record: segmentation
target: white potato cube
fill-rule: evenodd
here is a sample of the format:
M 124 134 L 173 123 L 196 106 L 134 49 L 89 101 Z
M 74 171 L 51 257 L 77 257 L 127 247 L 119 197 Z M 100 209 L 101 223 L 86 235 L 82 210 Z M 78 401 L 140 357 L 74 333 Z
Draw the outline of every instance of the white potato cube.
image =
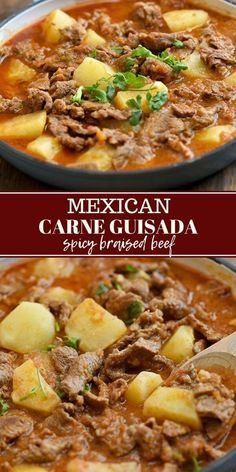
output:
M 188 66 L 188 69 L 182 71 L 182 74 L 190 78 L 209 78 L 211 77 L 211 73 L 206 65 L 201 58 L 199 52 L 195 51 L 187 57 L 183 62 Z
M 164 13 L 163 17 L 169 28 L 172 32 L 176 32 L 194 28 L 202 26 L 207 23 L 209 16 L 207 12 L 203 10 L 193 9 L 183 9 L 171 11 Z
M 178 327 L 176 331 L 166 343 L 162 349 L 161 354 L 177 363 L 179 363 L 188 358 L 193 357 L 194 337 L 194 329 L 190 326 L 184 325 L 179 327 Z
M 82 42 L 82 44 L 85 44 L 91 47 L 97 48 L 96 47 L 104 45 L 106 42 L 104 38 L 97 34 L 94 30 L 90 29 L 88 29 L 86 34 Z
M 119 91 L 116 95 L 114 99 L 114 105 L 118 108 L 122 110 L 130 107 L 127 103 L 128 100 L 137 98 L 137 96 L 141 96 L 141 104 L 142 110 L 146 113 L 150 113 L 150 108 L 149 110 L 148 102 L 146 97 L 148 89 L 150 91 L 151 95 L 155 95 L 159 92 L 164 92 L 168 94 L 168 89 L 165 84 L 160 81 L 156 81 L 151 85 L 149 84 L 144 86 L 140 92 L 138 89 L 135 91 L 128 91 L 130 90 L 123 91 Z
M 112 169 L 112 159 L 115 152 L 113 147 L 108 145 L 103 144 L 101 145 L 96 145 L 85 152 L 81 154 L 77 162 L 78 166 L 94 169 L 101 171 L 107 171 Z
M 225 84 L 231 86 L 235 86 L 236 88 L 236 72 L 234 72 L 225 79 L 224 80 Z
M 21 464 L 23 465 L 14 466 L 11 472 L 46 472 L 48 471 L 44 468 L 40 466 L 27 464 Z
M 90 57 L 86 57 L 80 65 L 76 69 L 73 77 L 76 82 L 78 86 L 83 86 L 85 87 L 93 85 L 102 79 L 106 79 L 100 83 L 99 88 L 106 90 L 107 84 L 107 79 L 111 78 L 114 73 L 114 71 L 109 65 Z
M 128 386 L 126 393 L 126 399 L 131 403 L 135 405 L 139 404 L 145 401 L 156 388 L 162 383 L 162 379 L 160 375 L 155 373 L 146 371 L 142 371 L 134 378 Z
M 52 287 L 47 290 L 40 298 L 40 303 L 44 303 L 46 304 L 50 301 L 64 302 L 64 301 L 69 303 L 70 305 L 75 306 L 77 305 L 78 298 L 76 294 L 73 290 L 66 289 L 61 287 Z
M 72 459 L 67 465 L 66 471 L 69 472 L 141 472 L 141 466 L 137 463 L 133 461 L 129 462 L 125 462 L 114 464 L 116 463 L 107 463 L 91 462 L 85 461 L 78 459 Z
M 53 160 L 53 159 L 62 149 L 62 145 L 58 142 L 57 138 L 51 137 L 53 136 L 42 135 L 35 140 L 28 144 L 27 147 L 28 151 L 30 152 L 38 155 L 49 161 Z
M 43 33 L 46 41 L 50 43 L 57 43 L 60 41 L 61 37 L 61 31 L 66 28 L 73 26 L 76 22 L 76 20 L 72 17 L 66 13 L 59 9 L 58 9 L 49 14 L 49 15 L 46 19 L 43 24 Z
M 225 137 L 229 137 L 235 133 L 236 133 L 236 129 L 234 126 L 228 125 L 219 125 L 217 126 L 212 127 L 199 131 L 196 135 L 196 139 L 202 143 L 215 144 L 217 145 L 223 143 L 223 138 Z
M 48 383 L 44 379 L 39 370 L 31 359 L 29 359 L 14 370 L 13 377 L 13 384 L 12 401 L 17 405 L 31 409 L 39 412 L 50 413 L 59 405 L 60 399 Z
M 46 258 L 42 259 L 35 264 L 34 267 L 34 274 L 38 277 L 43 277 L 47 278 L 56 277 L 69 277 L 73 271 L 74 270 L 74 266 L 73 262 L 69 259 L 61 258 L 57 258 L 49 257 L 51 258 Z
M 51 312 L 44 306 L 38 303 L 30 302 L 21 302 L 17 307 L 6 316 L 0 324 L 0 343 L 1 347 L 20 353 L 27 353 L 38 350 L 43 350 L 50 344 L 51 344 L 55 337 L 55 319 Z
M 47 116 L 46 111 L 42 111 L 36 112 L 24 115 L 17 116 L 13 118 L 8 119 L 0 123 L 0 138 L 23 139 L 34 139 L 41 135 L 43 132 L 46 124 L 46 120 Z
M 144 415 L 148 417 L 155 417 L 161 422 L 166 419 L 185 424 L 195 429 L 199 429 L 201 426 L 200 420 L 196 410 L 194 395 L 192 391 L 183 389 L 176 387 L 158 387 L 144 403 Z
M 78 306 L 73 312 L 65 327 L 66 334 L 70 337 L 75 337 L 80 339 L 80 349 L 83 351 L 95 351 L 100 349 L 104 349 L 111 345 L 121 337 L 127 330 L 126 326 L 122 320 L 111 314 L 92 299 L 88 298 L 78 305 Z
M 23 62 L 18 59 L 12 58 L 9 65 L 7 73 L 7 77 L 10 82 L 26 82 L 32 80 L 35 75 L 36 75 L 36 71 L 33 69 L 24 64 Z

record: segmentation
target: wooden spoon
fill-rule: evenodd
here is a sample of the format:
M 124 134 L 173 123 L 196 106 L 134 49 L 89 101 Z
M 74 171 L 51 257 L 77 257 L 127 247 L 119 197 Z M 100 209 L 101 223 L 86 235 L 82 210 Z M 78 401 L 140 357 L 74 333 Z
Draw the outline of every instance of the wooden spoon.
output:
M 180 367 L 181 370 L 186 367 L 190 364 L 192 364 L 199 369 L 206 369 L 214 370 L 214 367 L 219 367 L 222 369 L 226 370 L 227 373 L 231 371 L 233 375 L 236 374 L 236 332 L 228 336 L 206 349 L 202 351 L 190 359 Z

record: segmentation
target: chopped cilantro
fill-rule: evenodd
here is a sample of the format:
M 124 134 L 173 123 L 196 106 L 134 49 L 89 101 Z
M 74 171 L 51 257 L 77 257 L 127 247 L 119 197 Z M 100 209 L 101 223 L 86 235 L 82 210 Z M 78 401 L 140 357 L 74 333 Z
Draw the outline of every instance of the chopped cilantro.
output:
M 77 91 L 75 95 L 71 97 L 71 102 L 74 103 L 78 103 L 80 104 L 82 100 L 82 98 L 84 87 L 82 86 L 80 86 Z
M 174 71 L 179 72 L 182 70 L 186 70 L 188 67 L 187 65 L 180 61 L 173 55 L 172 55 L 166 50 L 161 53 L 158 55 L 153 54 L 150 50 L 141 45 L 140 44 L 137 48 L 132 51 L 132 57 L 140 57 L 149 58 L 147 57 L 155 58 L 169 65 Z
M 173 41 L 173 45 L 177 48 L 184 48 L 184 44 L 181 40 L 177 39 L 174 39 Z
M 97 55 L 97 51 L 98 50 L 94 49 L 89 53 L 89 57 L 96 59 Z
M 0 396 L 0 408 L 1 408 L 0 412 L 0 416 L 1 416 L 5 415 L 8 411 L 9 410 L 9 406 L 7 402 L 2 398 Z
M 55 348 L 55 345 L 53 344 L 49 344 L 46 349 L 46 351 L 50 352 L 51 351 Z
M 85 87 L 85 89 L 90 95 L 92 100 L 104 103 L 108 102 L 106 91 L 99 88 L 99 84 L 98 83 L 88 87 Z
M 116 53 L 120 55 L 123 54 L 124 50 L 124 48 L 119 46 L 113 46 L 111 49 Z
M 65 337 L 64 340 L 64 345 L 68 346 L 69 347 L 73 348 L 77 350 L 79 348 L 80 340 L 79 338 L 73 337 Z
M 159 111 L 164 104 L 165 104 L 168 99 L 168 94 L 165 92 L 159 92 L 155 94 L 157 95 L 153 95 L 149 92 L 147 92 L 146 97 L 150 111 L 155 112 Z
M 65 392 L 59 388 L 57 388 L 54 390 L 55 392 L 59 397 L 59 398 L 63 399 L 65 396 Z
M 114 99 L 115 93 L 116 93 L 115 88 L 112 83 L 109 83 L 106 90 L 106 94 L 108 101 L 112 101 L 113 97 Z
M 202 471 L 202 467 L 200 466 L 198 461 L 197 458 L 193 457 L 192 456 L 193 468 L 194 466 L 193 472 L 200 472 Z
M 86 393 L 91 391 L 91 384 L 87 383 L 86 383 L 84 388 L 83 393 Z
M 130 125 L 134 126 L 138 125 L 142 117 L 142 113 L 141 102 L 142 99 L 140 95 L 137 95 L 136 99 L 130 99 L 126 102 L 129 108 L 133 109 L 134 110 L 131 115 L 129 119 L 129 121 Z
M 23 401 L 26 400 L 37 393 L 39 388 L 40 387 L 33 387 L 29 392 L 29 393 L 19 399 L 19 401 Z
M 125 321 L 125 324 L 129 326 L 130 325 L 136 320 L 142 311 L 143 310 L 143 306 L 141 302 L 137 300 L 134 300 L 129 306 L 127 312 L 128 317 L 127 318 Z
M 60 326 L 57 320 L 55 320 L 55 330 L 56 332 L 60 332 L 61 327 Z
M 37 375 L 39 387 L 45 397 L 47 397 L 47 391 L 46 393 L 44 385 L 43 381 L 44 381 L 43 377 L 42 377 L 39 369 L 37 367 Z
M 103 283 L 100 283 L 96 292 L 96 296 L 97 295 L 99 296 L 104 294 L 106 293 L 110 290 L 108 286 Z
M 139 272 L 139 269 L 138 269 L 134 266 L 130 264 L 126 264 L 128 265 L 125 265 L 124 270 L 125 273 L 131 273 L 133 274 Z
M 130 71 L 134 65 L 135 63 L 135 59 L 131 57 L 127 57 L 124 61 L 124 67 L 125 71 Z

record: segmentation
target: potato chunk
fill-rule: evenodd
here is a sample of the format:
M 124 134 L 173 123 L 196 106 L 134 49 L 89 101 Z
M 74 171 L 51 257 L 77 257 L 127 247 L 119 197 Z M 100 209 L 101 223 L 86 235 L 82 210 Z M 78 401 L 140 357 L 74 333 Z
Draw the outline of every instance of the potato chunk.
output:
M 236 128 L 230 125 L 220 125 L 205 129 L 204 129 L 200 131 L 196 134 L 196 139 L 201 142 L 204 143 L 215 144 L 219 144 L 223 142 L 223 137 L 229 137 L 231 134 L 233 137 L 233 133 L 236 132 Z
M 46 41 L 52 43 L 57 43 L 60 41 L 61 37 L 61 30 L 73 26 L 76 22 L 76 20 L 72 17 L 61 10 L 57 9 L 50 14 L 48 16 L 44 22 L 43 25 L 43 33 Z
M 177 363 L 181 362 L 185 359 L 189 358 L 193 356 L 194 336 L 194 329 L 190 326 L 184 325 L 179 327 L 171 337 L 166 343 L 162 349 L 161 354 Z
M 165 84 L 160 81 L 155 81 L 150 89 L 150 84 L 146 85 L 142 87 L 142 91 L 137 90 L 135 91 L 119 91 L 116 95 L 114 99 L 114 105 L 118 108 L 122 110 L 129 107 L 127 103 L 128 100 L 132 99 L 136 99 L 137 96 L 140 95 L 142 99 L 141 104 L 142 110 L 146 113 L 150 113 L 150 111 L 146 97 L 148 89 L 153 96 L 157 94 L 159 92 L 164 92 L 168 94 L 168 89 Z
M 85 87 L 94 85 L 94 84 L 102 79 L 108 79 L 114 74 L 114 70 L 108 65 L 102 62 L 90 57 L 86 57 L 80 65 L 76 69 L 73 77 L 76 82 L 78 86 L 85 86 Z M 103 89 L 105 90 L 107 86 L 107 82 L 105 80 L 100 82 L 99 88 Z
M 141 472 L 141 468 L 139 464 L 133 461 L 131 462 L 125 462 L 114 464 L 116 463 L 107 463 L 91 462 L 85 461 L 78 459 L 72 459 L 67 465 L 67 472 Z
M 34 139 L 41 135 L 43 132 L 46 124 L 46 120 L 47 116 L 46 111 L 41 111 L 37 112 L 24 115 L 17 116 L 0 123 L 0 138 L 23 139 Z
M 80 348 L 84 351 L 95 351 L 101 349 L 105 349 L 116 341 L 125 333 L 127 328 L 123 321 L 109 313 L 108 311 L 103 308 L 92 299 L 87 298 L 81 303 L 78 306 L 73 312 L 65 327 L 66 334 L 70 337 L 75 337 L 80 339 Z
M 162 383 L 162 379 L 160 375 L 152 372 L 144 371 L 138 374 L 135 378 L 129 385 L 126 394 L 126 399 L 131 403 L 135 405 L 144 402 L 155 389 Z
M 36 75 L 36 71 L 33 69 L 24 64 L 23 62 L 18 59 L 12 58 L 9 65 L 7 73 L 7 77 L 10 82 L 26 82 L 32 80 L 35 75 Z
M 234 72 L 225 79 L 224 80 L 225 84 L 229 86 L 235 86 L 236 88 L 236 72 Z
M 69 303 L 70 305 L 75 306 L 78 304 L 77 301 L 77 297 L 76 293 L 72 290 L 67 289 L 60 287 L 52 287 L 47 290 L 40 298 L 40 303 L 47 303 L 51 300 L 59 302 L 63 302 L 64 301 Z
M 163 16 L 165 21 L 172 32 L 176 32 L 194 28 L 202 26 L 208 21 L 209 16 L 207 12 L 203 10 L 193 9 L 183 9 L 177 10 L 167 12 Z
M 195 51 L 187 57 L 183 62 L 188 66 L 188 69 L 181 71 L 183 72 L 181 73 L 190 78 L 209 78 L 211 77 L 211 73 L 206 65 L 201 58 L 199 52 Z
M 54 340 L 55 334 L 55 321 L 53 316 L 49 310 L 47 310 L 42 304 L 31 302 L 21 302 L 17 307 L 6 316 L 0 325 L 0 343 L 1 347 L 20 353 L 28 353 L 32 351 L 41 350 L 45 349 Z
M 106 42 L 104 38 L 97 34 L 94 30 L 90 29 L 88 29 L 86 35 L 83 40 L 82 43 L 90 46 L 96 48 L 96 47 L 104 45 Z
M 51 161 L 62 149 L 62 147 L 56 138 L 52 137 L 53 136 L 42 135 L 35 140 L 28 144 L 27 147 L 28 151 L 39 155 L 46 159 L 46 160 Z
M 167 419 L 186 424 L 187 425 L 195 429 L 199 429 L 201 426 L 200 420 L 195 407 L 194 395 L 192 391 L 174 387 L 158 387 L 144 403 L 144 415 L 150 417 L 154 417 L 161 421 Z
M 103 144 L 105 145 L 97 145 L 91 148 L 87 151 L 85 153 L 81 154 L 77 162 L 78 167 L 80 165 L 87 168 L 94 169 L 101 171 L 107 171 L 112 169 L 112 159 L 114 155 L 114 148 L 111 146 Z
M 38 277 L 43 277 L 47 278 L 54 277 L 66 277 L 70 276 L 74 268 L 73 262 L 71 260 L 62 258 L 55 258 L 51 257 L 49 258 L 45 258 L 37 262 L 36 263 L 34 267 L 34 274 Z
M 41 467 L 41 466 L 27 464 L 25 464 L 20 465 L 13 467 L 12 472 L 47 472 L 47 470 L 46 469 Z
M 25 362 L 14 370 L 13 377 L 13 386 L 12 399 L 14 403 L 20 406 L 35 410 L 41 412 L 49 413 L 55 409 L 60 403 L 60 399 L 51 387 L 45 380 L 41 374 L 39 369 L 35 366 L 34 362 L 30 359 Z

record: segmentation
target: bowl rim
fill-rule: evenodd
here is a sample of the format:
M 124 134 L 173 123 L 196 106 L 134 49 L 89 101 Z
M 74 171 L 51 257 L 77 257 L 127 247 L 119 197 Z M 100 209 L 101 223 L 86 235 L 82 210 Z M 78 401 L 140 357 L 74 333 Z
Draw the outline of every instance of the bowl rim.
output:
M 9 151 L 17 153 L 20 158 L 26 160 L 26 159 L 32 164 L 37 164 L 48 170 L 56 169 L 69 175 L 72 174 L 76 175 L 99 176 L 104 175 L 111 178 L 118 175 L 125 177 L 129 177 L 142 175 L 147 176 L 151 174 L 156 173 L 161 175 L 167 172 L 175 172 L 175 171 L 188 169 L 192 167 L 194 163 L 202 162 L 202 166 L 211 157 L 216 156 L 225 150 L 225 151 L 232 146 L 236 145 L 236 137 L 226 143 L 214 149 L 195 158 L 181 162 L 163 166 L 159 166 L 129 170 L 113 170 L 103 171 L 94 169 L 86 169 L 74 166 L 64 165 L 56 162 L 52 162 L 40 159 L 33 155 L 18 149 L 12 145 L 1 139 L 0 144 L 2 147 Z M 12 14 L 5 19 L 0 24 L 0 30 L 7 26 L 9 22 L 15 19 L 20 15 L 25 12 L 36 9 L 40 5 L 44 3 L 53 3 L 54 0 L 37 0 L 35 4 L 27 5 L 15 13 Z M 90 2 L 85 0 L 81 0 L 80 4 L 93 3 L 100 3 L 95 0 Z M 64 5 L 69 8 L 74 4 L 76 4 L 76 0 L 70 0 L 70 5 Z M 19 32 L 15 31 L 11 34 L 11 38 Z M 9 41 L 9 37 L 7 40 L 0 44 L 4 44 Z M 231 6 L 236 8 L 236 4 L 230 4 Z M 110 3 L 110 0 L 105 0 L 105 3 Z M 113 0 L 116 4 L 120 0 Z M 232 161 L 236 160 L 236 152 L 235 157 Z

